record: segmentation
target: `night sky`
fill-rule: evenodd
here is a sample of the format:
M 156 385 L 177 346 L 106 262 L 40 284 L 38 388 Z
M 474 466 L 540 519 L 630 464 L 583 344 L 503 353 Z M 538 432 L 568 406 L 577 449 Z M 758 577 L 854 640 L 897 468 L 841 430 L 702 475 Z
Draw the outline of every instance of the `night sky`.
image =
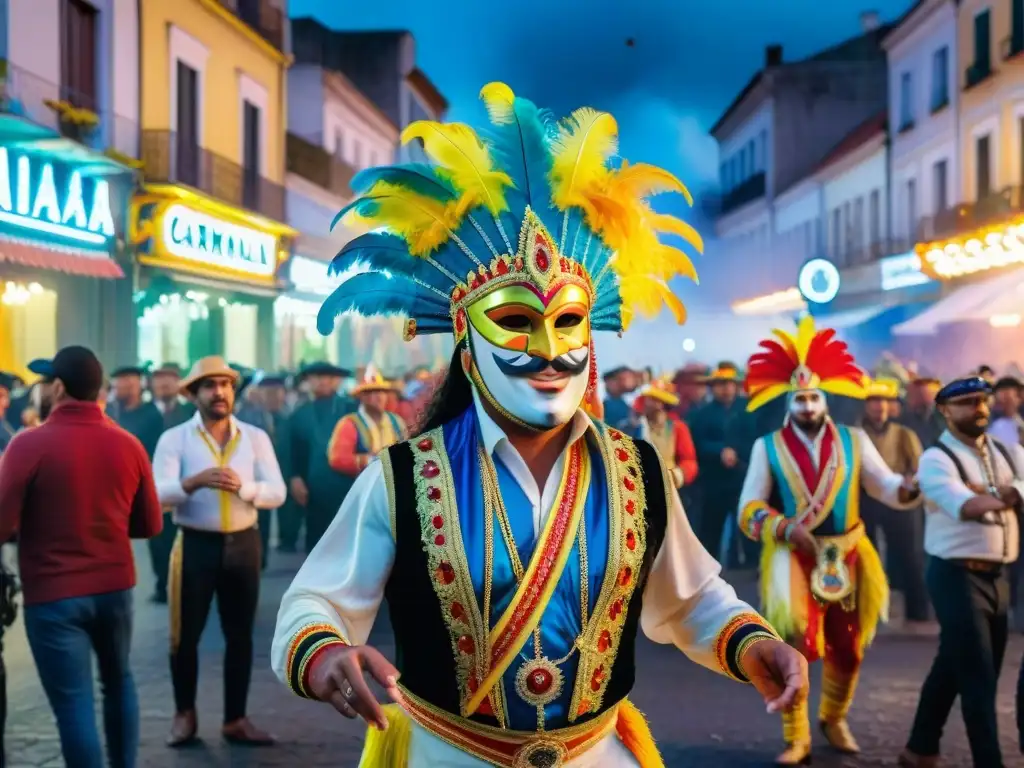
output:
M 315 16 L 325 25 L 339 29 L 409 29 L 417 39 L 417 62 L 451 103 L 450 119 L 476 123 L 486 118 L 477 96 L 482 84 L 501 79 L 517 92 L 561 116 L 584 104 L 613 113 L 619 122 L 621 155 L 631 160 L 653 162 L 677 173 L 696 195 L 717 183 L 717 146 L 706 132 L 763 62 L 765 44 L 783 44 L 785 59 L 797 59 L 860 33 L 860 12 L 875 9 L 884 21 L 896 20 L 913 0 L 523 0 L 502 3 L 483 0 L 420 0 L 363 0 L 357 3 L 334 0 L 290 0 L 292 16 Z M 682 291 L 690 309 L 711 308 L 717 300 L 709 291 L 689 286 Z M 709 241 L 706 255 L 695 262 L 707 285 L 713 268 L 714 243 Z M 710 241 L 710 227 L 705 223 L 699 228 Z

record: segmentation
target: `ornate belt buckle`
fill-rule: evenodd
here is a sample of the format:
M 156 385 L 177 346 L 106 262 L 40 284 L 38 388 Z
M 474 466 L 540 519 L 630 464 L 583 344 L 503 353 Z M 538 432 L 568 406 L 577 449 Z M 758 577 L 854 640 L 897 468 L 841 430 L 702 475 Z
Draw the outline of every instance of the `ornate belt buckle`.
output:
M 558 741 L 542 739 L 530 742 L 519 749 L 514 756 L 513 768 L 559 768 L 564 765 L 568 757 L 568 752 L 565 746 Z
M 810 581 L 810 588 L 815 597 L 822 602 L 833 603 L 842 601 L 853 593 L 854 585 L 849 570 L 844 561 L 844 553 L 836 543 L 828 543 L 820 549 L 817 563 L 811 574 Z

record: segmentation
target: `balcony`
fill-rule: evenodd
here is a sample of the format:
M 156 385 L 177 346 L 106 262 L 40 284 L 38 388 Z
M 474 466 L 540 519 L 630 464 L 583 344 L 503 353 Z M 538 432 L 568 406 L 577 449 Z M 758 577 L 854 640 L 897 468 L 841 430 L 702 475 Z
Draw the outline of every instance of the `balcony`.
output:
M 184 184 L 232 205 L 254 211 L 282 223 L 285 215 L 285 195 L 283 186 L 267 179 L 235 162 L 194 144 L 173 131 L 147 130 L 142 133 L 142 156 L 145 180 L 150 182 Z
M 973 203 L 964 203 L 942 211 L 935 215 L 921 220 L 918 234 L 919 240 L 924 242 L 943 239 L 972 231 L 980 227 L 998 222 L 1024 210 L 1024 187 L 1006 187 L 1000 191 L 992 193 Z
M 219 0 L 220 4 L 228 9 L 255 31 L 265 40 L 279 50 L 284 51 L 285 47 L 286 14 L 281 8 L 277 7 L 269 0 Z
M 1024 32 L 1017 32 L 1001 40 L 1001 51 L 1003 60 L 1009 60 L 1014 58 L 1024 51 Z
M 977 61 L 965 70 L 965 82 L 964 89 L 966 90 L 974 87 L 982 82 L 991 76 L 993 72 L 990 61 Z
M 93 94 L 84 94 L 45 79 L 0 59 L 0 118 L 3 122 L 2 130 L 9 141 L 28 141 L 53 139 L 55 134 L 75 142 L 68 147 L 80 146 L 98 153 L 104 153 L 122 162 L 128 162 L 139 157 L 139 126 L 134 120 L 101 108 Z
M 722 195 L 720 210 L 721 216 L 746 204 L 764 196 L 766 191 L 766 176 L 764 172 L 758 172 Z
M 888 239 L 880 237 L 873 241 L 862 244 L 852 239 L 841 253 L 831 254 L 825 257 L 831 259 L 838 267 L 853 267 L 872 263 L 892 255 L 906 252 L 912 249 L 914 243 L 899 239 Z
M 287 171 L 293 173 L 342 198 L 347 199 L 353 195 L 350 184 L 356 171 L 344 161 L 332 155 L 321 146 L 310 142 L 290 132 L 287 136 L 286 153 L 286 163 Z

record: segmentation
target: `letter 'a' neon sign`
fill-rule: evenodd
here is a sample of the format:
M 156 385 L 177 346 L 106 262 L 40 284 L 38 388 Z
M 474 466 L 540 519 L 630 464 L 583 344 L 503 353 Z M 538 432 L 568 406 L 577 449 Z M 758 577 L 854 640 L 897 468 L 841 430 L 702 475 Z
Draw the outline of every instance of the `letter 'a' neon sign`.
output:
M 12 168 L 12 159 L 6 148 L 0 146 L 0 223 L 78 244 L 100 247 L 107 247 L 115 232 L 111 206 L 109 183 L 105 180 L 85 178 L 76 169 L 62 179 L 60 193 L 54 163 L 47 161 L 38 161 L 25 155 L 17 156 Z

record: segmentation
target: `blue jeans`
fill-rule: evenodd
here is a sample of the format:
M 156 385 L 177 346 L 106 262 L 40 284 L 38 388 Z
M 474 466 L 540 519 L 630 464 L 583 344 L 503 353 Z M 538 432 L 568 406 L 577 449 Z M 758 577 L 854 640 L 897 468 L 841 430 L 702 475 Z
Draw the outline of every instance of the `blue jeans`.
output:
M 95 718 L 92 659 L 95 652 L 104 700 L 104 721 L 106 740 L 112 768 L 135 768 L 139 738 L 139 712 L 137 694 L 129 664 L 133 617 L 133 589 L 109 593 L 25 606 L 25 623 L 28 639 L 42 684 L 56 718 L 65 762 L 68 768 L 104 768 L 103 752 Z

